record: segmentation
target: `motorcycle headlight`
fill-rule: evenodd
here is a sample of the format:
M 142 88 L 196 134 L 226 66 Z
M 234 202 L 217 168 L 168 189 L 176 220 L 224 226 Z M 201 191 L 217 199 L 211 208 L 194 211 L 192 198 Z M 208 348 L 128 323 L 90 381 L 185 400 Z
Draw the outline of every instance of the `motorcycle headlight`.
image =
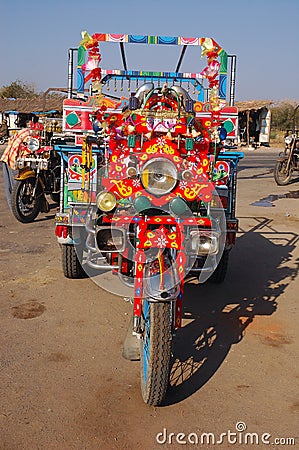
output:
M 39 148 L 40 147 L 39 140 L 35 138 L 30 138 L 27 142 L 27 146 L 30 151 L 32 152 L 36 152 Z
M 293 139 L 291 135 L 287 136 L 285 138 L 285 142 L 288 146 L 289 145 L 292 143 L 292 139 Z
M 23 163 L 25 162 L 21 159 L 19 160 L 17 160 L 17 165 L 18 169 L 23 169 L 25 164 Z
M 96 198 L 96 202 L 99 209 L 105 212 L 109 212 L 109 211 L 113 210 L 116 204 L 116 199 L 113 193 L 104 191 L 100 193 L 99 193 Z
M 166 159 L 161 158 L 157 158 L 149 161 L 144 164 L 141 174 L 141 181 L 144 188 L 149 192 L 155 195 L 160 196 L 167 194 L 173 190 L 177 182 L 178 177 L 177 170 L 174 164 L 170 161 Z

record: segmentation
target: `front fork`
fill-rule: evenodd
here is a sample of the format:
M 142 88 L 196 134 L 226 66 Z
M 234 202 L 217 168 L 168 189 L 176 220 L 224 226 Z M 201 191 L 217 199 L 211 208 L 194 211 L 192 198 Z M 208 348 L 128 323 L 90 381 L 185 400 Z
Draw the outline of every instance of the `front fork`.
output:
M 288 174 L 291 169 L 293 164 L 293 158 L 294 150 L 296 141 L 294 138 L 290 148 L 289 153 L 286 158 L 287 160 L 287 164 L 286 171 Z
M 44 192 L 44 184 L 40 176 L 40 170 L 41 169 L 37 168 L 36 172 L 30 169 L 24 170 L 22 171 L 16 176 L 15 177 L 16 180 L 21 181 L 25 180 L 29 178 L 35 178 L 35 182 L 32 193 L 32 197 L 34 198 L 35 196 L 38 184 L 40 182 L 42 188 L 42 192 Z
M 141 337 L 143 332 L 142 325 L 142 309 L 143 299 L 146 298 L 151 302 L 151 298 L 148 297 L 144 290 L 144 284 L 146 260 L 144 250 L 139 248 L 136 253 L 135 258 L 135 265 L 136 269 L 135 274 L 133 310 L 133 332 L 137 337 Z M 184 286 L 184 269 L 186 260 L 184 252 L 182 250 L 177 253 L 176 263 L 176 267 L 179 283 L 179 288 L 178 295 L 174 298 L 164 301 L 172 301 L 174 306 L 173 328 L 173 332 L 177 329 L 181 327 L 183 307 L 182 309 Z M 159 274 L 163 277 L 163 271 Z M 163 267 L 163 262 L 162 260 L 161 271 Z M 152 301 L 158 302 L 156 300 L 152 299 Z M 165 257 L 162 254 L 161 258 Z M 174 277 L 173 280 L 175 282 Z
M 36 174 L 36 178 L 34 187 L 33 192 L 33 197 L 35 197 L 36 192 L 38 184 L 39 180 L 40 181 L 42 189 L 42 193 L 44 190 L 44 186 L 42 182 L 42 181 L 39 176 L 40 172 L 40 170 L 38 167 Z

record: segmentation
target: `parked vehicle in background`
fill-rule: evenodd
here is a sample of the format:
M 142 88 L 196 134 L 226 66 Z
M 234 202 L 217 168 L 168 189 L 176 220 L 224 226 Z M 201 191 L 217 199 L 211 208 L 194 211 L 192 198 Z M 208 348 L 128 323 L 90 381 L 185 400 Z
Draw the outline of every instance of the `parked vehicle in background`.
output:
M 4 118 L 2 121 L 2 122 L 0 125 L 0 145 L 2 145 L 8 142 L 9 134 L 7 122 L 8 121 Z
M 292 176 L 294 171 L 299 171 L 299 130 L 297 124 L 296 116 L 299 105 L 297 105 L 294 110 L 293 126 L 292 129 L 287 129 L 285 137 L 285 145 L 284 152 L 281 152 L 275 166 L 274 173 L 274 179 L 278 185 L 286 185 L 291 182 Z
M 50 210 L 46 195 L 50 195 L 53 201 L 58 203 L 60 196 L 60 158 L 57 154 L 52 146 L 46 144 L 42 135 L 44 128 L 41 124 L 33 124 L 29 132 L 24 131 L 24 140 L 16 146 L 14 158 L 14 169 L 18 170 L 12 190 L 11 195 L 11 206 L 12 212 L 18 221 L 25 223 L 31 222 L 37 217 L 40 212 L 47 212 Z M 10 145 L 13 147 L 13 139 Z M 13 148 L 11 155 L 13 155 Z

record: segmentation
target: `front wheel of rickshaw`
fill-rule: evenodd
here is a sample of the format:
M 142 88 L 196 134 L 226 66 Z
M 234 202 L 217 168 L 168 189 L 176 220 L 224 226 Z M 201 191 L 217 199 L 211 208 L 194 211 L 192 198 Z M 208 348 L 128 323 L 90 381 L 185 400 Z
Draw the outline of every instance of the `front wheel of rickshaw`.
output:
M 41 207 L 42 195 L 42 188 L 39 182 L 34 194 L 34 189 L 36 181 L 34 177 L 21 180 L 17 180 L 14 184 L 12 189 L 11 198 L 11 207 L 13 214 L 17 220 L 23 223 L 28 223 L 33 222 L 38 215 L 40 211 Z
M 288 160 L 286 159 L 281 161 L 277 161 L 274 171 L 274 178 L 278 186 L 279 185 L 285 185 L 289 184 L 290 181 L 292 176 L 292 171 L 293 171 L 291 166 L 290 164 L 288 169 Z
M 165 397 L 169 381 L 169 376 L 171 357 L 172 333 L 172 312 L 171 303 L 167 302 L 149 302 L 146 298 L 143 302 L 143 337 L 141 340 L 141 390 L 143 399 L 146 404 L 157 406 L 161 405 Z

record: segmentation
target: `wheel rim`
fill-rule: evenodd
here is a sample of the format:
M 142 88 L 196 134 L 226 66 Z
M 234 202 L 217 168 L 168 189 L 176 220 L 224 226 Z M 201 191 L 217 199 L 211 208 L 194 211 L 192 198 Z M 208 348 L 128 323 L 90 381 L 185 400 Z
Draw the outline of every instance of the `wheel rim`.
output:
M 25 217 L 29 216 L 33 211 L 36 206 L 36 202 L 37 202 L 36 196 L 32 196 L 33 188 L 32 183 L 29 181 L 25 181 L 21 187 L 19 192 L 18 201 L 18 208 L 21 214 Z
M 144 300 L 143 305 L 144 327 L 144 333 L 142 350 L 143 354 L 143 371 L 144 383 L 148 382 L 147 381 L 148 375 L 148 370 L 150 354 L 150 304 L 151 303 L 146 300 Z

